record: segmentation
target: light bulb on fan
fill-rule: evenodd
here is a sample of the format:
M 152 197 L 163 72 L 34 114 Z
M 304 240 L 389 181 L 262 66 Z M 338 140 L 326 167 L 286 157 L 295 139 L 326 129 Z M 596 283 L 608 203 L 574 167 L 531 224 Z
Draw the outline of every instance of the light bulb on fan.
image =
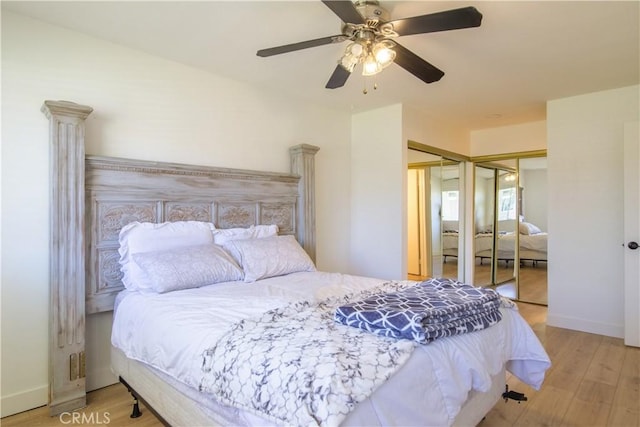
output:
M 377 62 L 380 64 L 381 68 L 384 68 L 389 65 L 394 61 L 396 54 L 392 48 L 394 47 L 393 42 L 387 40 L 383 40 L 375 45 L 373 49 L 373 53 Z
M 374 75 L 378 73 L 382 70 L 382 66 L 378 62 L 373 54 L 368 54 L 363 63 L 363 69 L 362 74 L 365 76 L 369 76 Z

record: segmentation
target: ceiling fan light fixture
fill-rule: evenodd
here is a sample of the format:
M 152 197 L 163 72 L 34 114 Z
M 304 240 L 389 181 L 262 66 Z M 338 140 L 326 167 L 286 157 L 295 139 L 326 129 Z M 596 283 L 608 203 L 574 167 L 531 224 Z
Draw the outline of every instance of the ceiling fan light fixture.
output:
M 351 73 L 352 73 L 359 62 L 359 59 L 350 54 L 345 54 L 341 59 L 339 63 L 344 68 Z
M 363 62 L 363 66 L 362 75 L 367 76 L 371 76 L 377 74 L 382 71 L 382 66 L 376 59 L 373 53 L 369 53 L 365 58 Z
M 380 64 L 381 68 L 384 68 L 391 64 L 395 60 L 396 54 L 392 48 L 394 47 L 394 43 L 388 40 L 383 40 L 375 45 L 373 49 L 373 55 L 375 56 L 375 60 Z
M 353 72 L 356 66 L 361 62 L 364 52 L 364 47 L 360 43 L 356 42 L 352 42 L 346 47 L 345 52 L 339 63 L 343 67 L 349 72 Z
M 346 53 L 350 54 L 358 58 L 359 58 L 364 54 L 365 48 L 362 44 L 357 42 L 353 42 L 348 45 L 346 49 Z

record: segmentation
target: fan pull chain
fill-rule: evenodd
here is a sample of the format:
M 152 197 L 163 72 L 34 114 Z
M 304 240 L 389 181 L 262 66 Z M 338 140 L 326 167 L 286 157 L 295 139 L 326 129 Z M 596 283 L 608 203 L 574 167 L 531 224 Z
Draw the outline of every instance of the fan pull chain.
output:
M 367 80 L 365 77 L 364 81 L 364 85 L 363 92 L 364 95 L 368 94 L 367 84 Z M 374 81 L 373 88 L 375 90 L 377 90 L 378 87 L 377 82 Z

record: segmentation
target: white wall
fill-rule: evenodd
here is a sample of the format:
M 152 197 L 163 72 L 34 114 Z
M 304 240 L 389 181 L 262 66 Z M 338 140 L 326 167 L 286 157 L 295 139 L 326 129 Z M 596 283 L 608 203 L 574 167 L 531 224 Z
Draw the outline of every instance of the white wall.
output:
M 538 121 L 514 125 L 471 131 L 470 136 L 469 154 L 471 157 L 489 155 L 529 151 L 542 150 L 547 148 L 546 121 Z
M 547 169 L 532 169 L 526 170 L 520 169 L 520 182 L 523 188 L 523 204 L 524 220 L 537 226 L 543 231 L 547 231 L 548 213 L 548 198 Z
M 468 155 L 469 151 L 469 132 L 465 130 L 461 130 L 460 126 L 433 119 L 426 115 L 422 112 L 410 107 L 403 106 L 402 119 L 403 132 L 406 140 L 410 140 L 456 153 L 464 155 Z
M 48 209 L 49 176 L 48 122 L 40 110 L 44 100 L 68 100 L 92 106 L 94 111 L 87 120 L 87 153 L 92 154 L 281 172 L 289 172 L 289 147 L 301 143 L 315 144 L 321 148 L 316 158 L 317 235 L 317 265 L 322 270 L 346 271 L 349 263 L 350 190 L 349 186 L 351 122 L 350 113 L 297 104 L 273 94 L 172 62 L 3 11 L 2 16 L 2 241 L 1 303 L 2 416 L 47 403 L 49 222 Z M 90 388 L 100 386 L 101 378 L 108 375 L 108 349 L 111 315 L 89 316 L 87 327 L 88 384 Z
M 352 118 L 351 163 L 351 231 L 350 272 L 354 274 L 391 279 L 405 279 L 407 272 L 407 167 L 407 141 L 411 140 L 455 152 L 464 152 L 468 146 L 468 133 L 450 124 L 435 122 L 414 109 L 399 104 L 355 114 Z
M 398 104 L 352 115 L 351 157 L 351 229 L 350 272 L 354 274 L 389 279 L 400 279 L 406 277 L 407 229 L 406 197 L 407 191 L 407 156 L 406 141 L 403 137 L 402 128 L 402 106 Z
M 624 325 L 623 246 L 623 152 L 624 122 L 637 121 L 640 114 L 639 101 L 640 86 L 633 86 L 551 101 L 547 104 L 548 144 L 549 243 L 549 293 L 548 324 L 562 327 L 622 338 Z

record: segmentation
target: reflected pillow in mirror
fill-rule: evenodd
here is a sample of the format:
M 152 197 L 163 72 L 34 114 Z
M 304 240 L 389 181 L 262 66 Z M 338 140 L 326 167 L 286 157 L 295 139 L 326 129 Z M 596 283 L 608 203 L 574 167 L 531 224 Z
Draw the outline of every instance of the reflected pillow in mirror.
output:
M 520 222 L 519 226 L 519 230 L 520 234 L 525 235 L 531 235 L 538 234 L 542 232 L 541 229 L 533 224 L 525 222 Z
M 458 221 L 450 220 L 445 220 L 442 222 L 443 232 L 447 233 L 458 232 Z

